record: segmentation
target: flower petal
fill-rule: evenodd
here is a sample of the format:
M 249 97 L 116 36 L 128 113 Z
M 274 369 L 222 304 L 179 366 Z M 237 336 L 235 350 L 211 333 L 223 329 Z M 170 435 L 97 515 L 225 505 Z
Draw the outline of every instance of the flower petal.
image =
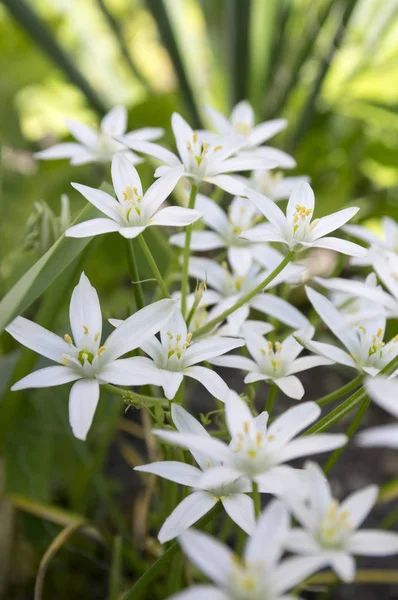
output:
M 258 146 L 274 136 L 281 131 L 286 128 L 287 124 L 287 119 L 274 119 L 262 123 L 254 127 L 252 131 L 249 136 L 249 144 L 251 147 Z
M 171 409 L 171 413 L 174 424 L 179 432 L 182 433 L 194 434 L 196 436 L 201 436 L 207 438 L 211 437 L 205 429 L 198 420 L 197 420 L 178 404 L 172 402 Z M 191 452 L 196 461 L 203 471 L 208 469 L 208 460 L 205 459 L 201 453 L 191 449 Z
M 227 216 L 217 203 L 202 194 L 198 194 L 196 200 L 194 208 L 201 213 L 205 224 L 213 230 L 225 235 L 228 229 L 228 220 Z
M 319 547 L 310 533 L 304 529 L 298 528 L 294 528 L 288 532 L 286 539 L 285 544 L 287 550 L 293 553 L 300 554 L 307 554 L 316 555 L 319 551 Z
M 201 215 L 198 211 L 181 207 L 176 207 L 167 207 L 160 210 L 149 220 L 149 225 L 153 226 L 157 225 L 164 226 L 172 226 L 183 227 L 191 224 L 200 219 L 201 219 Z
M 302 357 L 295 360 L 288 369 L 288 373 L 289 375 L 293 374 L 314 368 L 318 366 L 323 366 L 333 364 L 333 361 L 323 357 L 319 356 L 305 356 L 307 357 Z
M 112 232 L 119 231 L 121 225 L 109 218 L 96 218 L 78 224 L 69 228 L 65 232 L 65 236 L 75 238 L 85 238 Z
M 115 360 L 104 365 L 100 372 L 99 376 L 103 381 L 117 385 L 137 386 L 151 384 L 161 386 L 163 382 L 162 372 L 152 360 L 146 357 L 137 356 L 135 357 Z
M 15 339 L 24 346 L 45 357 L 60 363 L 63 362 L 63 353 L 69 353 L 70 349 L 69 345 L 64 339 L 41 326 L 23 317 L 17 317 L 6 327 L 6 331 Z
M 201 435 L 197 435 L 188 433 L 182 433 L 155 429 L 151 431 L 156 436 L 170 444 L 189 449 L 191 451 L 198 452 L 211 459 L 215 459 L 217 465 L 220 460 L 228 460 L 231 455 L 230 451 L 227 445 L 220 440 L 210 437 L 205 437 Z
M 276 569 L 275 574 L 277 582 L 276 583 L 278 592 L 283 592 L 292 588 L 297 584 L 302 582 L 315 572 L 326 566 L 328 561 L 321 555 L 320 556 L 302 557 L 295 557 L 284 560 Z
M 268 569 L 274 569 L 282 554 L 284 549 L 283 545 L 288 532 L 289 524 L 288 513 L 283 503 L 278 500 L 273 500 L 267 507 L 262 514 L 257 524 L 255 532 L 248 540 L 245 548 L 244 555 L 245 560 L 249 563 L 255 563 L 260 562 L 265 564 Z
M 252 371 L 257 369 L 257 364 L 249 358 L 243 356 L 230 354 L 232 355 L 228 355 L 214 358 L 209 361 L 212 364 L 218 366 L 236 369 L 240 369 L 246 371 Z
M 211 107 L 205 104 L 204 108 L 213 125 L 214 129 L 219 133 L 224 135 L 229 134 L 231 129 L 231 125 L 228 120 L 223 114 Z
M 178 536 L 194 524 L 203 516 L 209 512 L 219 500 L 207 492 L 201 491 L 196 491 L 183 499 L 165 521 L 157 537 L 162 544 Z
M 195 487 L 196 483 L 202 475 L 202 473 L 198 468 L 188 464 L 176 461 L 161 461 L 135 467 L 135 470 L 140 472 L 151 473 L 173 482 L 191 487 Z
M 245 344 L 244 340 L 229 338 L 216 337 L 200 341 L 193 344 L 186 350 L 184 358 L 184 366 L 187 367 L 192 365 L 226 353 Z
M 222 402 L 226 402 L 230 391 L 228 386 L 216 372 L 208 368 L 200 366 L 193 366 L 184 370 L 185 375 L 198 381 L 208 390 L 211 395 Z
M 313 239 L 317 239 L 328 234 L 333 231 L 339 228 L 352 218 L 359 210 L 359 207 L 349 207 L 321 218 L 318 221 L 312 231 Z
M 60 143 L 41 151 L 35 153 L 34 158 L 42 160 L 47 160 L 72 158 L 72 157 L 81 152 L 82 148 L 81 144 L 73 143 Z
M 192 251 L 205 251 L 225 247 L 225 241 L 216 233 L 208 231 L 193 231 L 192 233 L 190 246 Z M 180 248 L 185 247 L 185 233 L 178 233 L 169 238 L 170 243 Z
M 222 189 L 228 193 L 234 195 L 244 195 L 246 184 L 241 182 L 241 180 L 236 176 L 231 176 L 223 174 L 219 174 L 211 177 L 206 177 L 205 180 L 210 183 Z
M 353 582 L 355 575 L 355 568 L 356 570 L 355 560 L 350 554 L 342 552 L 335 552 L 330 555 L 329 559 L 330 563 L 338 576 L 342 581 L 347 582 Z
M 398 392 L 398 379 L 391 379 L 381 376 L 374 379 L 367 378 L 365 384 L 368 393 L 374 402 L 375 402 L 382 408 L 398 419 L 398 408 L 397 404 Z
M 314 207 L 315 203 L 314 193 L 309 183 L 305 182 L 299 182 L 293 189 L 288 202 L 286 211 L 286 215 L 289 222 L 293 222 L 293 216 L 296 211 L 296 205 L 301 206 L 308 210 L 314 211 Z
M 179 113 L 173 112 L 171 120 L 171 124 L 176 143 L 177 149 L 182 161 L 185 165 L 189 165 L 189 155 L 187 146 L 187 142 L 192 143 L 193 139 L 193 130 L 183 118 Z
M 123 135 L 126 130 L 127 126 L 127 111 L 125 107 L 121 105 L 117 105 L 112 108 L 103 118 L 101 122 L 101 129 L 109 135 Z
M 202 584 L 200 585 L 196 585 L 186 589 L 168 598 L 168 600 L 203 600 L 204 598 L 207 600 L 229 600 L 229 596 L 220 590 L 214 587 L 209 585 Z
M 297 377 L 291 375 L 289 376 L 282 377 L 274 380 L 275 384 L 281 389 L 284 394 L 291 398 L 296 399 L 301 399 L 305 392 L 304 388 L 301 382 Z
M 112 160 L 111 170 L 113 186 L 119 201 L 122 206 L 125 204 L 125 193 L 128 188 L 135 189 L 137 190 L 137 195 L 142 196 L 142 186 L 140 178 L 137 171 L 130 161 L 121 153 L 117 153 Z
M 191 530 L 184 533 L 180 536 L 180 542 L 184 552 L 195 565 L 207 576 L 217 584 L 227 588 L 229 587 L 234 555 L 228 547 L 208 535 L 198 531 Z
M 360 257 L 364 257 L 368 255 L 368 250 L 359 245 L 349 241 L 340 238 L 332 237 L 323 237 L 325 238 L 318 239 L 310 245 L 317 247 L 332 250 L 349 256 Z
M 146 229 L 146 226 L 135 226 L 131 227 L 127 226 L 124 226 L 119 228 L 119 233 L 126 239 L 133 239 L 137 237 Z
M 70 303 L 69 314 L 70 324 L 75 345 L 80 349 L 88 345 L 91 350 L 93 345 L 99 348 L 102 331 L 102 318 L 100 305 L 97 292 L 90 282 L 84 272 L 81 275 L 78 285 L 74 288 Z
M 349 519 L 350 525 L 355 528 L 360 527 L 362 523 L 366 518 L 375 504 L 377 500 L 379 490 L 377 486 L 370 485 L 348 496 L 345 501 L 341 503 L 341 510 L 349 512 Z
M 98 403 L 100 390 L 99 383 L 96 379 L 81 379 L 72 386 L 69 397 L 69 420 L 73 433 L 78 439 L 85 440 L 92 423 L 95 411 Z
M 268 433 L 276 438 L 279 447 L 285 444 L 294 438 L 298 433 L 306 428 L 318 418 L 321 412 L 321 410 L 315 402 L 306 402 L 289 409 L 276 418 L 269 428 Z
M 101 190 L 77 183 L 71 183 L 72 186 L 79 192 L 93 205 L 106 215 L 118 223 L 124 224 L 119 211 L 119 204 L 112 196 Z
M 183 173 L 183 167 L 181 166 L 169 170 L 167 174 L 161 176 L 150 186 L 144 195 L 142 202 L 143 215 L 145 219 L 150 219 L 175 188 Z
M 370 428 L 362 432 L 356 437 L 356 441 L 359 446 L 366 447 L 383 447 L 395 449 L 398 449 L 398 424 L 379 426 Z
M 161 369 L 162 381 L 161 385 L 162 385 L 166 398 L 170 400 L 174 399 L 183 380 L 183 373 L 181 372 L 169 371 L 165 369 Z
M 225 414 L 227 424 L 231 437 L 243 432 L 245 427 L 246 429 L 255 431 L 255 423 L 251 412 L 246 402 L 235 392 L 231 390 L 230 394 L 226 403 Z
M 327 343 L 317 342 L 296 334 L 296 338 L 304 347 L 310 351 L 320 355 L 326 359 L 336 363 L 343 364 L 343 365 L 357 369 L 358 367 L 352 357 L 345 351 L 337 347 Z
M 237 493 L 228 496 L 224 496 L 221 500 L 225 510 L 231 519 L 244 531 L 249 535 L 252 535 L 255 529 L 255 516 L 253 500 L 246 494 L 242 493 Z
M 168 299 L 163 299 L 145 307 L 132 315 L 116 328 L 107 339 L 105 343 L 107 350 L 107 360 L 111 361 L 140 346 L 142 342 L 154 335 L 163 327 L 164 327 L 172 316 L 176 309 L 176 304 L 174 300 Z
M 253 262 L 251 250 L 249 248 L 229 246 L 228 251 L 228 260 L 230 264 L 232 269 L 236 274 L 241 276 L 245 276 L 249 270 Z
M 281 322 L 293 328 L 298 329 L 308 328 L 309 322 L 305 316 L 295 307 L 282 298 L 272 294 L 263 293 L 255 298 L 251 303 L 251 306 L 255 309 L 277 319 Z
M 245 195 L 250 198 L 261 212 L 268 220 L 280 233 L 284 234 L 287 229 L 287 224 L 286 217 L 278 206 L 266 196 L 247 188 L 245 190 Z
M 349 547 L 350 551 L 356 554 L 367 556 L 386 556 L 398 553 L 398 534 L 394 532 L 381 531 L 375 530 L 363 530 L 354 533 L 350 538 Z
M 77 140 L 82 144 L 90 148 L 94 148 L 98 142 L 98 134 L 96 130 L 82 123 L 71 120 L 66 120 L 65 123 L 72 135 Z
M 11 389 L 13 391 L 32 388 L 44 388 L 57 386 L 74 381 L 83 377 L 75 370 L 65 366 L 52 366 L 46 368 L 40 369 L 26 376 L 14 384 Z
M 154 157 L 168 165 L 173 167 L 177 167 L 181 165 L 181 162 L 177 156 L 173 153 L 162 146 L 150 142 L 138 140 L 127 136 L 117 137 L 116 139 L 130 148 L 138 152 Z
M 143 127 L 130 132 L 124 134 L 123 139 L 128 140 L 154 141 L 158 139 L 163 136 L 165 132 L 164 129 L 157 127 Z
M 251 156 L 239 155 L 219 162 L 211 171 L 211 176 L 215 176 L 220 174 L 245 171 L 256 169 L 271 169 L 278 166 L 277 162 L 274 160 L 261 157 Z
M 280 463 L 289 461 L 293 459 L 337 449 L 341 447 L 347 443 L 347 437 L 343 434 L 316 434 L 291 441 L 285 448 L 281 449 L 278 459 Z

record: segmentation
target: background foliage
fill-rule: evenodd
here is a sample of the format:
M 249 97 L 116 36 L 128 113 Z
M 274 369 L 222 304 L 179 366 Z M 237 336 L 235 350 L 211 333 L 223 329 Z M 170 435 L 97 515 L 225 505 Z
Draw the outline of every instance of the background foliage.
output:
M 274 144 L 295 154 L 299 173 L 310 175 L 321 215 L 351 203 L 361 206 L 361 218 L 376 230 L 381 214 L 398 218 L 398 21 L 396 0 L 145 0 L 1 0 L 0 5 L 0 105 L 2 172 L 0 188 L 0 296 L 4 296 L 45 251 L 26 224 L 37 202 L 43 200 L 59 215 L 61 193 L 70 195 L 73 218 L 85 207 L 82 199 L 70 186 L 71 180 L 95 186 L 109 178 L 108 167 L 93 166 L 71 167 L 65 161 L 36 163 L 31 153 L 66 136 L 65 117 L 95 123 L 112 104 L 128 105 L 130 129 L 148 125 L 166 128 L 165 143 L 173 144 L 169 123 L 172 112 L 178 110 L 196 127 L 204 123 L 204 102 L 226 112 L 240 99 L 247 98 L 254 106 L 258 120 L 285 116 L 290 125 Z M 93 529 L 71 537 L 49 568 L 43 598 L 117 598 L 119 594 L 119 557 L 123 555 L 131 575 L 143 569 L 138 556 L 131 552 L 131 530 L 135 544 L 142 544 L 146 533 L 140 527 L 147 500 L 142 483 L 130 470 L 146 452 L 144 441 L 132 445 L 129 433 L 138 431 L 135 414 L 120 421 L 121 405 L 103 393 L 89 442 L 85 445 L 72 437 L 67 420 L 67 391 L 63 388 L 9 394 L 9 384 L 37 364 L 36 355 L 18 348 L 5 333 L 0 339 L 0 492 L 0 593 L 6 598 L 30 598 L 40 558 L 63 525 L 75 525 L 83 517 L 98 525 L 105 538 L 99 544 Z M 126 315 L 133 302 L 121 237 L 115 235 L 110 246 L 105 237 L 91 242 L 83 258 L 71 244 L 60 247 L 56 271 L 44 272 L 24 315 L 58 331 L 67 331 L 67 301 L 82 267 L 99 291 L 105 317 Z M 158 234 L 148 239 L 163 270 L 173 257 Z M 151 181 L 152 168 L 143 165 L 139 170 L 147 184 Z M 151 557 L 160 551 L 155 542 L 144 549 Z M 143 277 L 150 276 L 143 260 L 140 269 Z M 153 587 L 150 598 L 158 597 Z

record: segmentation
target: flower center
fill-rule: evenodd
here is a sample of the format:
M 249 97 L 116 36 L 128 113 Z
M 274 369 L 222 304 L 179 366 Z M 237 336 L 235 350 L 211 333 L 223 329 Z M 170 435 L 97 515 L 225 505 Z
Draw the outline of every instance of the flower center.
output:
M 299 240 L 304 240 L 317 224 L 320 219 L 315 219 L 311 224 L 311 218 L 313 211 L 311 208 L 307 208 L 304 206 L 296 204 L 295 208 L 295 212 L 293 214 L 293 233 L 295 238 Z
M 80 372 L 82 366 L 85 374 L 92 374 L 98 371 L 98 362 L 95 360 L 106 350 L 106 346 L 98 346 L 100 336 L 100 332 L 96 332 L 94 336 L 90 339 L 90 333 L 87 326 L 83 324 L 83 331 L 85 336 L 87 336 L 87 343 L 83 344 L 83 347 L 78 348 L 73 344 L 73 340 L 69 334 L 64 334 L 64 340 L 70 345 L 71 349 L 70 353 L 65 353 L 61 355 L 63 365 L 78 369 Z M 88 365 L 89 367 L 87 372 Z
M 209 156 L 219 151 L 223 147 L 220 145 L 214 147 L 205 142 L 199 142 L 197 132 L 193 132 L 192 139 L 190 140 L 186 140 L 186 145 L 188 152 L 188 168 L 190 172 L 195 174 L 200 177 L 205 177 Z
M 263 368 L 265 373 L 270 375 L 275 376 L 280 373 L 284 364 L 284 361 L 281 357 L 282 348 L 282 344 L 279 342 L 272 343 L 271 341 L 267 341 L 267 347 L 260 348 L 260 352 L 264 358 L 263 363 Z
M 268 590 L 265 582 L 264 571 L 264 567 L 261 563 L 249 564 L 235 556 L 233 558 L 233 566 L 231 572 L 230 595 L 235 600 L 267 600 L 269 597 Z
M 138 223 L 141 216 L 141 207 L 142 197 L 139 193 L 137 187 L 127 186 L 123 193 L 124 205 L 121 206 L 121 212 L 125 219 L 129 223 Z
M 184 356 L 186 350 L 190 345 L 193 333 L 188 333 L 185 337 L 180 334 L 173 334 L 170 330 L 167 333 L 168 338 L 168 342 L 167 346 L 168 352 L 167 356 L 168 362 L 168 368 L 171 370 L 179 370 L 183 367 L 182 360 Z
M 274 435 L 268 435 L 264 432 L 256 431 L 251 428 L 249 422 L 245 421 L 243 424 L 243 429 L 234 436 L 231 448 L 235 456 L 235 462 L 237 466 L 250 475 L 254 475 L 267 469 L 270 465 L 270 460 L 268 452 L 269 442 L 274 439 Z
M 251 128 L 250 124 L 246 122 L 237 122 L 235 125 L 235 129 L 236 133 L 241 134 L 239 135 L 247 136 L 250 134 Z
M 321 545 L 331 548 L 343 548 L 347 539 L 352 532 L 353 528 L 349 520 L 349 512 L 341 509 L 337 501 L 333 499 L 329 507 L 320 524 L 318 535 L 318 539 Z

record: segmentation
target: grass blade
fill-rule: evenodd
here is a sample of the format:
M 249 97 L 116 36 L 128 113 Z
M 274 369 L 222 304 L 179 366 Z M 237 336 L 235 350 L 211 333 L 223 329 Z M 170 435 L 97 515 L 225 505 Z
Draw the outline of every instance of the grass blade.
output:
M 109 593 L 108 600 L 118 600 L 120 596 L 122 574 L 123 562 L 123 549 L 122 540 L 121 536 L 115 536 L 113 546 L 112 557 L 112 561 L 110 574 Z
M 248 91 L 249 55 L 249 27 L 252 4 L 251 0 L 229 0 L 225 5 L 226 10 L 227 42 L 227 55 L 229 59 L 230 83 L 230 95 L 232 108 L 238 102 L 246 98 Z
M 105 114 L 108 109 L 104 102 L 100 98 L 87 80 L 77 68 L 71 59 L 64 51 L 47 26 L 43 21 L 27 3 L 23 0 L 1 0 L 8 9 L 12 16 L 21 26 L 35 42 L 47 55 L 67 76 L 74 85 L 81 90 L 93 108 L 101 115 Z
M 187 109 L 189 110 L 193 128 L 200 128 L 201 120 L 193 93 L 177 43 L 170 20 L 165 7 L 164 0 L 145 0 L 147 7 L 155 21 L 163 44 L 169 55 L 180 84 L 181 93 L 184 99 Z
M 310 94 L 303 108 L 301 115 L 298 120 L 298 124 L 296 130 L 287 145 L 288 151 L 294 152 L 304 136 L 311 126 L 312 121 L 316 105 L 322 86 L 333 60 L 335 54 L 340 47 L 343 41 L 347 26 L 358 0 L 347 0 L 339 5 L 342 7 L 338 26 L 329 46 L 329 50 L 321 62 Z

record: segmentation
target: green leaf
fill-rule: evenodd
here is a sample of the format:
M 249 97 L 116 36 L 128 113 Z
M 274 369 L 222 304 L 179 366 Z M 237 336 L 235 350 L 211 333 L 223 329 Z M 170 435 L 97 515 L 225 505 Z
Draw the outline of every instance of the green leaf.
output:
M 229 70 L 231 74 L 231 107 L 247 97 L 248 85 L 249 61 L 249 29 L 251 10 L 252 5 L 251 0 L 230 0 L 225 4 L 226 12 L 226 21 L 228 33 L 227 40 L 228 44 L 227 55 L 229 58 Z
M 44 255 L 29 270 L 13 287 L 0 302 L 0 333 L 4 330 L 7 325 L 18 315 L 27 309 L 48 287 L 53 281 L 57 279 L 79 254 L 87 247 L 92 238 L 85 238 L 79 239 L 67 238 L 63 234 Z M 73 223 L 76 224 L 94 217 L 99 212 L 91 205 L 87 205 Z

